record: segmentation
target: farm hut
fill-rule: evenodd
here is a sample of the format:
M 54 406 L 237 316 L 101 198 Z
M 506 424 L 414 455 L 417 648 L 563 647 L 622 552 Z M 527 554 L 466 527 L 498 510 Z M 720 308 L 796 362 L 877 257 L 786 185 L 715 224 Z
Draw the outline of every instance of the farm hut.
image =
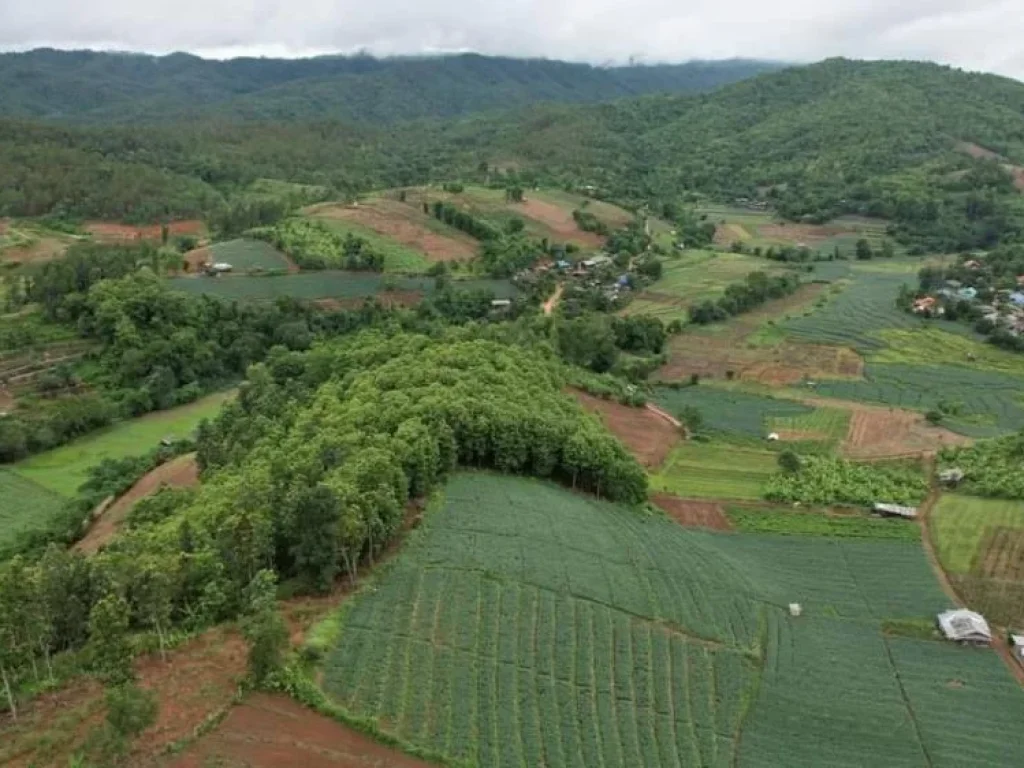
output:
M 792 617 L 797 617 L 801 616 L 802 612 L 802 607 L 800 603 L 789 603 L 788 608 L 789 612 Z
M 913 310 L 916 313 L 920 313 L 933 308 L 936 303 L 936 298 L 929 296 L 914 301 Z
M 772 432 L 768 434 L 766 439 L 771 442 L 779 441 L 780 437 L 779 434 L 775 432 Z
M 233 267 L 230 263 L 222 262 L 209 264 L 208 271 L 212 274 L 219 274 L 232 271 Z
M 1018 634 L 1012 634 L 1010 637 L 1012 652 L 1015 659 L 1024 665 L 1024 635 Z
M 893 517 L 899 517 L 907 519 L 914 519 L 917 515 L 917 509 L 913 507 L 899 505 L 887 503 L 880 503 L 876 502 L 873 506 L 873 511 L 879 515 Z
M 511 304 L 511 300 L 507 299 L 493 299 L 491 303 L 492 308 L 508 308 Z
M 964 479 L 965 475 L 964 471 L 959 468 L 952 468 L 941 471 L 938 475 L 939 481 L 946 485 L 952 486 L 956 486 Z
M 992 640 L 992 634 L 987 621 L 978 613 L 964 609 L 953 609 L 937 615 L 937 620 L 939 627 L 947 639 L 963 644 L 980 645 L 989 645 Z
M 964 263 L 964 267 L 971 269 L 978 269 L 982 266 L 980 261 L 973 259 Z

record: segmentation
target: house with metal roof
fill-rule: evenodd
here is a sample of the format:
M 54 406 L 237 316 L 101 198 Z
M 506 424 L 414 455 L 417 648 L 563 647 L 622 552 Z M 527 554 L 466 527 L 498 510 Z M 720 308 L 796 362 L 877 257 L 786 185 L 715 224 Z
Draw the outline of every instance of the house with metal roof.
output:
M 985 645 L 990 644 L 992 640 L 991 630 L 986 620 L 978 613 L 964 609 L 953 609 L 937 615 L 938 625 L 947 639 L 964 644 Z
M 918 508 L 887 503 L 875 503 L 873 506 L 873 511 L 878 514 L 885 516 L 895 516 L 910 519 L 916 518 Z

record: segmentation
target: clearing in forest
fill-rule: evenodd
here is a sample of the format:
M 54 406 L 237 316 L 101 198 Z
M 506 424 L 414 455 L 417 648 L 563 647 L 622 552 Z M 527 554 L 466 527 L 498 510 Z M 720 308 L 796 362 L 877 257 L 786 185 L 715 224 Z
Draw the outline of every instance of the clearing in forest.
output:
M 674 520 L 684 526 L 723 530 L 731 529 L 730 521 L 719 503 L 711 501 L 683 499 L 673 495 L 664 493 L 656 493 L 651 498 L 651 502 L 664 511 Z
M 359 593 L 341 613 L 339 633 L 323 661 L 322 686 L 335 705 L 399 744 L 486 768 L 508 764 L 560 766 L 725 765 L 789 768 L 827 765 L 919 767 L 926 751 L 935 766 L 1013 764 L 1019 753 L 1016 725 L 1024 715 L 1024 694 L 992 650 L 964 649 L 938 642 L 885 635 L 882 625 L 892 619 L 926 621 L 948 604 L 917 542 L 725 533 L 686 528 L 663 516 L 643 515 L 541 482 L 476 473 L 458 475 L 448 484 L 443 504 L 428 513 L 418 533 L 374 586 Z M 793 619 L 784 608 L 792 600 L 802 603 L 803 616 Z
M 79 487 L 88 477 L 88 470 L 106 458 L 116 459 L 144 454 L 156 448 L 164 437 L 184 438 L 191 436 L 202 420 L 216 416 L 225 401 L 235 396 L 234 390 L 210 395 L 192 403 L 164 411 L 155 412 L 96 431 L 62 446 L 25 459 L 13 465 L 13 470 L 18 474 L 66 497 L 73 497 Z
M 651 477 L 651 485 L 655 490 L 667 492 L 684 498 L 760 500 L 768 478 L 778 470 L 777 453 L 769 450 L 715 441 L 708 442 L 686 441 L 676 445 L 664 463 Z
M 218 627 L 170 651 L 165 663 L 157 652 L 137 659 L 135 666 L 140 686 L 156 693 L 158 708 L 156 722 L 132 742 L 125 764 L 145 767 L 163 765 L 160 755 L 176 742 L 189 738 L 212 717 L 230 705 L 246 672 L 246 643 L 237 633 Z M 41 693 L 22 709 L 17 722 L 0 715 L 0 763 L 7 768 L 74 765 L 72 757 L 84 749 L 91 733 L 103 725 L 105 714 L 102 686 L 92 676 L 81 676 L 58 689 Z M 103 762 L 89 762 L 93 765 L 110 764 Z
M 156 224 L 140 226 L 102 221 L 90 221 L 83 224 L 83 229 L 99 242 L 114 244 L 121 244 L 139 241 L 159 241 L 162 236 L 162 225 Z M 184 236 L 203 237 L 206 232 L 205 224 L 198 220 L 187 220 L 167 223 L 169 237 Z
M 829 255 L 837 246 L 844 255 L 852 255 L 857 239 L 865 239 L 876 249 L 880 248 L 889 224 L 884 220 L 850 216 L 844 216 L 822 224 L 796 223 L 777 218 L 772 212 L 725 205 L 705 205 L 697 211 L 716 226 L 714 241 L 719 247 L 729 247 L 737 241 L 750 248 L 806 247 Z
M 332 222 L 344 222 L 354 225 L 353 234 L 366 237 L 367 233 L 391 242 L 392 247 L 385 251 L 386 264 L 390 254 L 393 264 L 411 261 L 410 254 L 401 254 L 394 245 L 418 255 L 421 262 L 458 261 L 470 260 L 476 255 L 479 243 L 470 236 L 446 225 L 424 212 L 420 204 L 406 203 L 381 197 L 374 198 L 351 205 L 328 203 L 313 206 L 304 210 L 307 216 Z M 372 246 L 380 246 L 368 236 Z
M 575 397 L 585 409 L 598 414 L 611 432 L 622 441 L 639 462 L 648 468 L 660 466 L 663 462 L 674 444 L 680 439 L 680 430 L 665 419 L 649 410 L 641 407 L 633 407 L 596 397 L 580 391 L 572 391 Z

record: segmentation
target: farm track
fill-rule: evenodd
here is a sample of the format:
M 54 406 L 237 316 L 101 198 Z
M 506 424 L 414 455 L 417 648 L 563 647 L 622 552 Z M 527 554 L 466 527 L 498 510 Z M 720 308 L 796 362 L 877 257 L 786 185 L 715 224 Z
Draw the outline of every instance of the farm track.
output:
M 942 589 L 957 607 L 966 607 L 964 602 L 954 587 L 943 567 L 935 549 L 929 522 L 930 516 L 941 495 L 941 490 L 935 485 L 920 507 L 918 517 L 922 530 L 921 538 L 926 557 Z M 1002 633 L 998 631 L 993 634 L 992 646 L 1019 684 L 1024 688 L 1024 668 L 1014 657 Z
M 559 283 L 556 287 L 555 292 L 543 303 L 543 314 L 546 316 L 550 316 L 559 303 L 564 290 L 564 283 Z

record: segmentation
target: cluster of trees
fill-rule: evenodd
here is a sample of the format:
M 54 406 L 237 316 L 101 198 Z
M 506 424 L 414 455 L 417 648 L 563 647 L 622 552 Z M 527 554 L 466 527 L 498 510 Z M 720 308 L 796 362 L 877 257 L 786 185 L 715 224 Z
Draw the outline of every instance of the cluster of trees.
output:
M 498 238 L 500 234 L 499 230 L 488 223 L 449 203 L 436 200 L 431 206 L 424 202 L 424 208 L 429 210 L 436 219 L 452 227 L 460 230 L 480 241 L 484 242 Z
M 665 327 L 661 320 L 652 316 L 636 315 L 621 317 L 604 314 L 586 313 L 578 316 L 561 318 L 555 328 L 555 338 L 560 356 L 569 363 L 600 373 L 611 372 L 625 376 L 630 379 L 639 379 L 663 362 L 661 357 L 667 336 Z M 624 351 L 630 353 L 629 363 L 624 367 L 619 354 Z
M 381 272 L 384 266 L 384 255 L 374 249 L 366 239 L 349 233 L 343 237 L 323 223 L 315 220 L 293 218 L 280 222 L 272 227 L 252 230 L 249 234 L 270 243 L 291 257 L 299 267 L 311 270 L 340 269 Z
M 784 297 L 796 291 L 800 285 L 799 276 L 791 272 L 772 277 L 760 271 L 749 274 L 743 282 L 727 285 L 723 296 L 715 300 L 707 300 L 692 307 L 689 312 L 690 323 L 705 324 L 724 320 L 729 317 L 746 312 L 772 299 Z
M 601 236 L 607 236 L 611 233 L 609 227 L 594 214 L 586 209 L 575 209 L 572 214 L 573 218 L 577 225 L 582 231 L 591 232 Z

